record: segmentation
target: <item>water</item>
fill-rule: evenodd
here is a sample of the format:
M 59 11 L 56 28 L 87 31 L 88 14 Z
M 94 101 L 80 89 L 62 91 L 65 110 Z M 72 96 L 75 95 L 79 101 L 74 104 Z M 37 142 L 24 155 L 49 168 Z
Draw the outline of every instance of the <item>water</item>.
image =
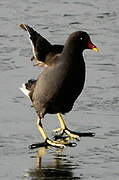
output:
M 55 179 L 90 179 L 88 180 L 97 179 L 106 180 L 119 179 L 119 128 L 119 60 L 118 56 L 119 50 L 119 0 L 92 1 L 74 0 L 55 0 L 51 1 L 37 0 L 23 0 L 19 1 L 13 0 L 0 0 L 0 23 L 1 21 L 0 31 L 0 103 L 0 179 L 5 180 L 22 179 L 26 180 Z M 101 52 L 97 53 L 87 50 L 84 53 L 87 69 L 87 75 L 85 87 L 82 94 L 75 104 L 73 111 L 64 116 L 70 128 L 77 131 L 91 131 L 96 133 L 95 138 L 81 138 L 81 140 L 75 148 L 65 148 L 61 153 L 52 148 L 47 150 L 42 157 L 38 156 L 39 150 L 30 150 L 26 147 L 32 143 L 40 141 L 41 139 L 35 125 L 35 114 L 28 99 L 22 95 L 18 88 L 24 82 L 30 78 L 38 77 L 37 76 L 41 70 L 33 67 L 30 61 L 31 53 L 31 48 L 26 33 L 17 26 L 21 23 L 25 23 L 31 25 L 45 37 L 53 43 L 57 43 L 64 44 L 66 38 L 71 32 L 79 30 L 84 30 L 90 33 L 92 41 L 98 46 Z M 44 121 L 44 125 L 46 128 L 50 137 L 52 136 L 51 130 L 57 127 L 57 121 L 55 115 L 47 115 Z

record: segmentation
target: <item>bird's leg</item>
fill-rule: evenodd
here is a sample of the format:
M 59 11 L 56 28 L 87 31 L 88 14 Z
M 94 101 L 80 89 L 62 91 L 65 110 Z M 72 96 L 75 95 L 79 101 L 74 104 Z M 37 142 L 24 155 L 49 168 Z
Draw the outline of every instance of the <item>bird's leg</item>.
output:
M 46 142 L 42 143 L 33 144 L 29 146 L 31 150 L 32 149 L 37 148 L 37 147 L 41 147 L 46 146 L 44 147 L 51 146 L 59 148 L 64 148 L 66 144 L 67 145 L 68 144 L 64 141 L 60 141 L 62 140 L 58 141 L 50 140 L 44 130 L 41 122 L 41 118 L 38 117 L 37 120 L 37 125 L 38 129 L 42 136 L 45 141 Z
M 57 113 L 57 116 L 60 123 L 60 128 L 59 128 L 53 131 L 57 133 L 56 134 L 54 138 L 55 138 L 55 140 L 59 139 L 63 139 L 65 141 L 71 140 L 73 139 L 80 140 L 80 137 L 94 137 L 95 135 L 95 133 L 91 132 L 76 132 L 72 131 L 69 129 L 68 129 L 64 120 L 61 113 Z M 61 136 L 65 133 L 67 136 L 65 137 Z
M 54 129 L 54 132 L 59 133 L 61 134 L 59 135 L 63 135 L 65 133 L 69 136 L 64 140 L 75 139 L 80 140 L 78 133 L 72 131 L 68 129 L 64 120 L 61 113 L 57 113 L 57 116 L 60 124 L 60 128 L 56 129 L 55 131 Z
M 54 130 L 53 131 L 57 133 L 63 134 L 65 129 L 67 129 L 64 119 L 62 117 L 61 113 L 57 113 L 57 117 L 59 121 L 60 125 L 60 128 L 58 128 Z
M 42 136 L 44 140 L 48 139 L 48 137 L 44 130 L 41 122 L 41 117 L 40 119 L 38 115 L 37 120 L 37 127 Z

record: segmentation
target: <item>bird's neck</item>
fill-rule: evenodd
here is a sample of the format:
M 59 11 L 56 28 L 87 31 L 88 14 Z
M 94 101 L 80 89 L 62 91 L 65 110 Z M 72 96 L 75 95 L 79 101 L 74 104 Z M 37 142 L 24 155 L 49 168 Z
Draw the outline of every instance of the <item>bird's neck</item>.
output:
M 75 62 L 74 63 L 78 61 L 79 62 L 83 60 L 83 50 L 79 45 L 78 47 L 76 46 L 69 45 L 65 48 L 64 49 L 62 54 L 65 58 L 65 60 L 66 58 L 68 62 L 71 61 Z
M 75 40 L 75 39 L 68 39 L 65 44 L 64 47 L 62 54 L 64 54 L 66 58 L 67 57 L 80 57 L 84 55 L 82 55 L 84 48 L 82 46 L 82 44 L 78 43 L 80 42 Z

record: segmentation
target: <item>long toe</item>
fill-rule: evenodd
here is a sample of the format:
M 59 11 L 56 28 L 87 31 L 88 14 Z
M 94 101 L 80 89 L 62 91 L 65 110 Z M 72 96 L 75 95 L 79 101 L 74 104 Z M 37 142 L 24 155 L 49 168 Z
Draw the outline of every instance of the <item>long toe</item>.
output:
M 64 148 L 65 147 L 65 143 L 62 141 L 55 141 L 48 139 L 46 141 L 47 145 L 59 148 Z
M 68 135 L 67 140 L 73 139 L 77 139 L 75 140 L 80 141 L 80 137 L 78 133 L 75 132 L 68 129 L 65 129 L 65 133 Z
M 32 144 L 27 147 L 30 149 L 34 149 L 43 147 L 47 148 L 47 143 L 45 142 L 42 142 L 38 143 Z
M 74 142 L 69 142 L 62 139 L 63 140 L 60 139 L 59 141 L 55 141 L 48 139 L 46 140 L 48 141 L 46 141 L 48 145 L 49 146 L 50 146 L 63 149 L 63 148 L 67 146 L 70 147 L 74 147 L 78 145 Z

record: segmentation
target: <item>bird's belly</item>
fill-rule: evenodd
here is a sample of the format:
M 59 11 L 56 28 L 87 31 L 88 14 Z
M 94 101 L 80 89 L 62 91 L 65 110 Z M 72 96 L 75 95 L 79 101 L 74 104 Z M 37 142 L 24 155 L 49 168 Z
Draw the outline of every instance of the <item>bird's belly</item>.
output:
M 54 96 L 52 100 L 48 103 L 47 113 L 53 114 L 56 113 L 60 112 L 64 114 L 65 113 L 69 112 L 73 107 L 75 101 L 81 93 L 84 86 L 85 79 L 85 75 L 86 74 L 82 73 L 82 77 L 81 77 L 78 82 L 76 78 L 74 82 L 74 80 L 70 80 L 70 82 L 64 83 L 64 87 L 58 92 L 56 96 Z

